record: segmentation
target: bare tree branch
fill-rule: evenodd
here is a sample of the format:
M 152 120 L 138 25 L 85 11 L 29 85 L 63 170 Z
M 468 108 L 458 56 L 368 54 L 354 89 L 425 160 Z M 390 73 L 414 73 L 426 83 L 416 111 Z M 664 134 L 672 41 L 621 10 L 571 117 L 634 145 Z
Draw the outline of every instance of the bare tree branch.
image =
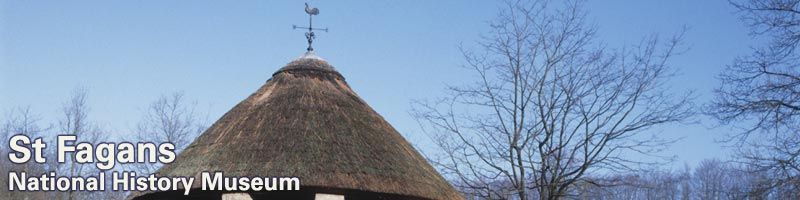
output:
M 415 102 L 413 114 L 426 132 L 432 135 L 436 143 L 446 153 L 433 161 L 445 175 L 454 179 L 456 186 L 469 195 L 493 199 L 557 199 L 569 196 L 569 189 L 595 169 L 630 170 L 639 165 L 651 163 L 627 159 L 630 154 L 654 155 L 673 141 L 654 137 L 645 137 L 641 134 L 653 126 L 683 121 L 692 114 L 688 97 L 672 97 L 661 85 L 672 74 L 666 63 L 675 53 L 680 40 L 680 35 L 664 43 L 654 36 L 631 49 L 609 50 L 595 45 L 595 28 L 585 23 L 586 14 L 580 1 L 570 1 L 560 5 L 549 5 L 549 1 L 509 1 L 491 25 L 492 32 L 483 37 L 479 50 L 473 51 L 462 48 L 467 67 L 479 76 L 474 84 L 448 87 L 448 97 L 435 102 Z
M 716 118 L 722 124 L 732 124 L 744 130 L 730 135 L 724 140 L 740 147 L 739 161 L 750 165 L 753 170 L 763 171 L 781 177 L 773 177 L 800 189 L 800 144 L 800 82 L 800 57 L 795 50 L 800 42 L 800 16 L 798 10 L 800 0 L 730 0 L 731 4 L 738 9 L 742 20 L 750 26 L 753 35 L 770 39 L 769 43 L 762 47 L 754 48 L 752 55 L 736 58 L 720 76 L 722 85 L 715 91 L 716 97 L 708 109 L 708 114 Z

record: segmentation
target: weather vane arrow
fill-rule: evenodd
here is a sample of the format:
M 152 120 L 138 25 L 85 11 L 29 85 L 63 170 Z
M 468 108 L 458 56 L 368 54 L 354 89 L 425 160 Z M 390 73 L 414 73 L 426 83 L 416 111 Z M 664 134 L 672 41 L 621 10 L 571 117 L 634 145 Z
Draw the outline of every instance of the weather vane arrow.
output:
M 308 3 L 305 3 L 305 11 L 309 16 L 309 25 L 306 27 L 299 26 L 295 25 L 293 25 L 293 29 L 307 29 L 307 31 L 305 34 L 306 37 L 308 42 L 308 46 L 307 51 L 311 52 L 313 49 L 312 45 L 313 41 L 316 37 L 314 31 L 317 30 L 328 32 L 328 28 L 314 28 L 313 26 L 312 19 L 314 15 L 318 15 L 319 14 L 319 10 L 318 8 L 310 7 Z

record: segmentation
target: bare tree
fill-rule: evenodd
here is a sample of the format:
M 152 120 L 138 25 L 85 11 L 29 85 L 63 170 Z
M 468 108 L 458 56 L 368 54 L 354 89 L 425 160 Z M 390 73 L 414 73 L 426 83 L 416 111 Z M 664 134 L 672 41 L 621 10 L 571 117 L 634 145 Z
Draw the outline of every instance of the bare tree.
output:
M 39 124 L 40 119 L 31 112 L 29 108 L 21 109 L 16 109 L 8 113 L 0 129 L 0 135 L 4 144 L 0 149 L 0 153 L 8 154 L 8 137 L 18 134 L 24 134 L 32 138 L 43 137 L 48 144 L 54 144 L 55 135 L 76 135 L 79 142 L 87 142 L 97 144 L 108 140 L 108 136 L 93 122 L 89 118 L 88 91 L 84 88 L 77 88 L 72 93 L 69 99 L 62 104 L 61 111 L 62 116 L 57 123 L 57 134 L 48 133 L 49 128 L 42 128 Z M 140 125 L 139 130 L 154 130 L 154 132 L 140 132 L 144 133 L 158 133 L 171 132 L 162 137 L 150 135 L 149 138 L 141 137 L 142 140 L 157 142 L 172 142 L 183 148 L 202 127 L 194 114 L 193 109 L 186 106 L 181 93 L 176 93 L 170 98 L 163 96 L 151 105 L 146 116 Z M 60 175 L 72 177 L 95 175 L 102 172 L 108 175 L 112 170 L 102 171 L 91 164 L 82 164 L 70 159 L 63 163 L 58 163 L 53 159 L 48 159 L 48 163 L 42 164 L 35 163 L 19 164 L 12 164 L 6 159 L 1 159 L 0 164 L 0 171 L 24 171 L 34 175 L 55 171 Z M 107 191 L 89 192 L 70 191 L 62 192 L 18 192 L 0 191 L 0 199 L 28 199 L 32 200 L 43 199 L 123 199 L 127 193 L 108 190 Z M 7 188 L 8 179 L 7 174 L 3 174 L 0 184 Z M 46 151 L 48 158 L 55 158 L 54 151 Z M 156 167 L 148 166 L 151 170 Z
M 62 110 L 63 118 L 58 122 L 59 134 L 73 135 L 77 136 L 78 142 L 88 142 L 93 144 L 97 144 L 102 141 L 108 138 L 106 134 L 102 132 L 98 126 L 89 120 L 88 115 L 90 109 L 87 103 L 88 95 L 88 90 L 80 87 L 74 90 L 68 100 L 62 104 Z M 79 163 L 72 159 L 69 159 L 64 163 L 59 164 L 59 174 L 63 174 L 71 177 L 84 176 L 88 174 L 95 174 L 101 171 L 92 164 Z M 78 192 L 71 190 L 63 193 L 62 199 L 72 200 L 89 198 L 98 193 Z
M 681 199 L 688 200 L 692 199 L 690 196 L 693 191 L 690 186 L 691 176 L 681 172 L 665 171 L 658 169 L 627 173 L 620 173 L 608 175 L 604 177 L 598 177 L 590 178 L 591 184 L 582 184 L 587 187 L 578 188 L 580 194 L 579 199 L 605 200 L 603 199 L 614 200 L 662 199 L 678 200 Z
M 730 168 L 723 162 L 716 160 L 703 160 L 695 170 L 693 182 L 694 182 L 696 195 L 698 199 L 723 199 L 725 193 L 728 192 L 731 187 L 729 186 L 731 177 Z
M 17 108 L 8 112 L 0 128 L 0 144 L 3 144 L 0 148 L 0 154 L 5 155 L 9 153 L 8 144 L 10 137 L 19 134 L 25 135 L 31 138 L 46 137 L 49 126 L 42 126 L 39 117 L 33 113 L 29 107 Z M 24 164 L 16 164 L 12 163 L 7 159 L 0 159 L 0 169 L 4 174 L 0 175 L 2 178 L 0 185 L 0 199 L 25 199 L 36 200 L 53 199 L 54 193 L 39 192 L 9 191 L 9 181 L 8 172 L 14 171 L 17 172 L 26 172 L 30 174 L 41 174 L 46 172 L 52 170 L 53 166 L 45 164 L 41 164 L 33 162 L 29 162 Z
M 177 152 L 184 149 L 191 141 L 207 128 L 204 122 L 195 110 L 197 104 L 192 102 L 187 102 L 183 92 L 175 92 L 169 95 L 163 95 L 149 105 L 142 119 L 137 126 L 135 140 L 160 143 L 167 142 L 174 144 Z M 135 166 L 136 170 L 142 174 L 154 173 L 160 166 L 158 163 L 146 163 L 144 164 Z
M 775 183 L 794 185 L 795 189 L 800 191 L 800 137 L 800 69 L 800 58 L 795 50 L 800 42 L 800 0 L 732 0 L 731 4 L 739 10 L 742 20 L 750 26 L 753 35 L 770 39 L 768 44 L 754 49 L 751 55 L 737 58 L 720 77 L 722 84 L 715 92 L 717 96 L 708 110 L 710 115 L 716 118 L 723 124 L 732 124 L 744 129 L 730 136 L 725 139 L 740 148 L 740 161 L 751 165 L 750 169 L 767 172 L 775 175 L 779 181 Z
M 685 200 L 702 199 L 726 200 L 757 199 L 762 200 L 773 199 L 777 200 L 790 199 L 798 199 L 798 193 L 790 187 L 773 187 L 775 180 L 771 179 L 769 174 L 754 171 L 747 169 L 748 165 L 744 165 L 734 162 L 724 162 L 716 159 L 702 160 L 693 170 L 688 167 L 681 171 L 672 171 L 660 169 L 655 169 L 648 171 L 615 173 L 600 177 L 593 176 L 586 182 L 591 184 L 580 184 L 574 189 L 578 195 L 576 199 L 593 200 L 624 200 L 657 199 Z
M 692 175 L 690 171 L 689 165 L 685 165 L 687 166 L 684 166 L 683 170 L 679 172 L 678 176 L 679 176 L 681 181 L 680 184 L 680 199 L 683 200 L 690 200 L 692 199 L 692 195 L 694 191 L 691 181 L 692 179 Z
M 55 145 L 55 135 L 78 135 L 78 142 L 88 142 L 96 144 L 106 137 L 96 125 L 88 120 L 89 107 L 87 103 L 87 90 L 82 88 L 77 88 L 72 93 L 70 98 L 62 104 L 62 110 L 63 117 L 58 121 L 55 132 L 51 132 L 51 126 L 44 127 L 40 126 L 40 118 L 33 114 L 29 108 L 19 108 L 9 112 L 0 130 L 3 144 L 0 148 L 0 153 L 7 154 L 9 150 L 7 142 L 12 135 L 23 134 L 33 139 L 41 137 L 48 144 Z M 63 163 L 58 163 L 55 159 L 55 151 L 44 151 L 44 157 L 49 158 L 46 163 L 29 162 L 25 164 L 12 164 L 6 159 L 0 160 L 0 171 L 7 171 L 26 172 L 31 176 L 37 176 L 51 172 L 55 172 L 63 176 L 75 177 L 88 175 L 94 175 L 101 171 L 92 164 L 82 164 L 70 159 Z M 32 200 L 39 199 L 122 199 L 120 193 L 112 191 L 86 192 L 69 191 L 65 192 L 10 192 L 0 192 L 0 199 L 28 199 Z M 7 188 L 8 174 L 3 174 L 2 184 Z
M 412 113 L 443 151 L 431 159 L 440 170 L 468 195 L 484 198 L 504 198 L 510 194 L 515 199 L 555 199 L 567 196 L 570 187 L 584 180 L 584 176 L 593 170 L 633 170 L 639 165 L 653 163 L 625 158 L 631 154 L 655 155 L 673 141 L 644 133 L 654 126 L 683 121 L 692 115 L 687 97 L 669 95 L 662 86 L 671 73 L 666 62 L 675 54 L 680 37 L 676 36 L 664 44 L 655 36 L 643 40 L 638 46 L 611 51 L 595 43 L 595 26 L 586 24 L 582 1 L 573 1 L 551 6 L 549 1 L 510 1 L 491 25 L 492 31 L 481 43 L 478 51 L 463 50 L 467 67 L 476 73 L 477 81 L 473 84 L 449 87 L 447 97 L 435 102 L 415 101 Z M 539 197 L 530 197 L 533 192 Z

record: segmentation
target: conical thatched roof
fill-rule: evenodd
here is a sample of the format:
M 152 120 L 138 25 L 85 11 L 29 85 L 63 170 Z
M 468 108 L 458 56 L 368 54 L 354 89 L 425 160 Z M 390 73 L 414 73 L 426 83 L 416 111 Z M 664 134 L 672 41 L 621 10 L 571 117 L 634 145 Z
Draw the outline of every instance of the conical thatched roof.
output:
M 158 171 L 158 175 L 196 177 L 195 187 L 199 187 L 199 173 L 203 171 L 224 171 L 225 176 L 293 176 L 301 178 L 301 189 L 309 187 L 384 193 L 426 199 L 463 199 L 400 134 L 353 91 L 338 72 L 325 61 L 311 54 L 307 54 L 275 72 L 270 80 L 253 94 L 237 105 L 223 116 L 181 153 L 173 163 L 166 165 Z

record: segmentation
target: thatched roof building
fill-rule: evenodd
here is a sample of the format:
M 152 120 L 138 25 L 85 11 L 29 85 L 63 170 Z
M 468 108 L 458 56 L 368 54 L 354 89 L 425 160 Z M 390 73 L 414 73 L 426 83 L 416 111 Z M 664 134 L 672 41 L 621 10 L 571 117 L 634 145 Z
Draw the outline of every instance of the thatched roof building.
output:
M 428 199 L 463 199 L 399 133 L 353 91 L 334 67 L 312 53 L 308 53 L 279 70 L 259 89 L 224 115 L 182 152 L 173 163 L 166 165 L 157 172 L 160 176 L 176 176 L 197 177 L 189 199 L 220 199 L 225 196 L 220 192 L 199 191 L 200 171 L 223 171 L 226 176 L 256 176 L 260 177 L 289 176 L 299 177 L 302 182 L 300 192 L 251 192 L 247 194 L 226 194 L 225 199 L 287 199 L 320 199 L 319 193 L 333 194 L 333 199 Z M 181 191 L 133 194 L 134 199 L 185 199 Z

